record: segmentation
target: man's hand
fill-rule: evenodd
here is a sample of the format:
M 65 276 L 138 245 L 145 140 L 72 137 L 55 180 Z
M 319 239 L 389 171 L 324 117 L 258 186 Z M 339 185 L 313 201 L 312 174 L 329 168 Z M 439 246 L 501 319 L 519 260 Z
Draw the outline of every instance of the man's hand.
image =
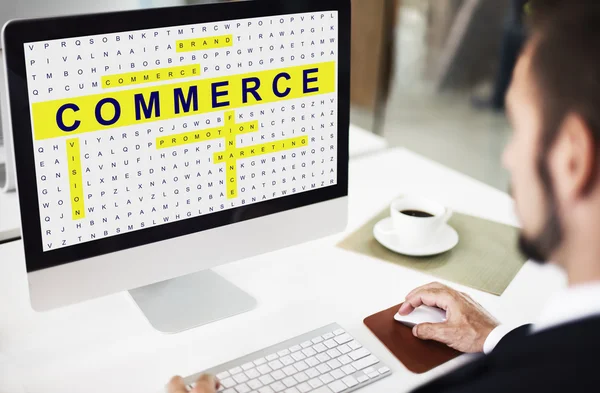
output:
M 446 311 L 446 321 L 442 323 L 425 323 L 414 326 L 412 334 L 421 339 L 438 341 L 461 352 L 470 353 L 482 352 L 486 338 L 496 326 L 500 323 L 467 294 L 459 292 L 439 283 L 431 283 L 418 288 L 409 293 L 399 311 L 400 315 L 408 315 L 416 308 L 422 305 L 440 308 Z
M 191 393 L 216 393 L 220 386 L 220 384 L 216 378 L 212 376 L 206 375 L 202 375 L 197 381 L 195 386 Z M 173 377 L 167 386 L 167 393 L 188 393 L 184 380 L 179 376 L 175 376 L 177 377 Z

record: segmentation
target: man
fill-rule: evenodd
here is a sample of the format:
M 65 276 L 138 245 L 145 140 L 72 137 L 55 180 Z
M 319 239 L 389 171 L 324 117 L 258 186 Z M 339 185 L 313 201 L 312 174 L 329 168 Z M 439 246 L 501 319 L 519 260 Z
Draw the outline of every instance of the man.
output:
M 447 321 L 439 324 L 420 324 L 412 332 L 421 339 L 440 341 L 462 352 L 487 354 L 461 368 L 416 390 L 420 393 L 435 392 L 542 392 L 599 390 L 600 374 L 596 355 L 600 353 L 600 50 L 600 0 L 533 1 L 531 5 L 533 20 L 531 37 L 519 59 L 507 99 L 507 110 L 514 128 L 514 135 L 503 157 L 504 164 L 511 173 L 516 209 L 522 225 L 520 248 L 531 258 L 538 261 L 550 260 L 565 269 L 570 287 L 549 301 L 536 324 L 515 329 L 501 325 L 468 296 L 436 283 L 417 288 L 408 294 L 400 312 L 406 314 L 422 304 L 439 307 L 447 311 Z M 205 376 L 195 393 L 211 393 L 217 382 Z M 182 382 L 175 378 L 170 386 L 171 393 L 184 392 Z

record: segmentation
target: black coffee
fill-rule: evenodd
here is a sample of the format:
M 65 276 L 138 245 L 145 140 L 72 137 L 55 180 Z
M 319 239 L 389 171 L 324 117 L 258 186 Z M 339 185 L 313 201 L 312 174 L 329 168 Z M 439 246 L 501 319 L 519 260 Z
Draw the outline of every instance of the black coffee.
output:
M 433 214 L 428 213 L 426 212 L 415 210 L 402 210 L 404 211 L 399 211 L 403 214 L 413 217 L 424 218 L 433 217 Z

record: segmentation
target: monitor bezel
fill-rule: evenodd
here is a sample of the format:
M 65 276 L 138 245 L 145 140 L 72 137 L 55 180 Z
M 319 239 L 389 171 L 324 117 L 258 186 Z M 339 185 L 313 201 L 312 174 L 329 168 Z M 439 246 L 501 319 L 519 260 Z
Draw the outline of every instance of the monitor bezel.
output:
M 284 0 L 261 0 L 162 8 L 49 18 L 9 21 L 3 29 L 4 51 L 17 180 L 26 266 L 28 273 L 54 267 L 149 244 L 159 242 L 305 206 L 348 196 L 348 183 L 350 92 L 350 0 L 306 0 L 299 2 L 291 2 Z M 218 21 L 324 11 L 338 11 L 338 137 L 337 184 L 332 186 L 183 220 L 44 252 L 41 229 L 38 193 L 35 175 L 35 165 L 30 108 L 27 85 L 24 43 L 56 39 L 192 24 L 207 23 Z

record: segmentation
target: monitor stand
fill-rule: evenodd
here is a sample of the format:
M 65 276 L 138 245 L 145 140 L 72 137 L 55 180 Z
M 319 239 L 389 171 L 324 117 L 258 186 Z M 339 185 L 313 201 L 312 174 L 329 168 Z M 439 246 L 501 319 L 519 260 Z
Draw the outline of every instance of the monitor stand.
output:
M 206 270 L 131 290 L 129 292 L 152 326 L 159 331 L 166 333 L 177 333 L 251 310 L 256 307 L 256 300 L 242 290 L 210 270 Z

